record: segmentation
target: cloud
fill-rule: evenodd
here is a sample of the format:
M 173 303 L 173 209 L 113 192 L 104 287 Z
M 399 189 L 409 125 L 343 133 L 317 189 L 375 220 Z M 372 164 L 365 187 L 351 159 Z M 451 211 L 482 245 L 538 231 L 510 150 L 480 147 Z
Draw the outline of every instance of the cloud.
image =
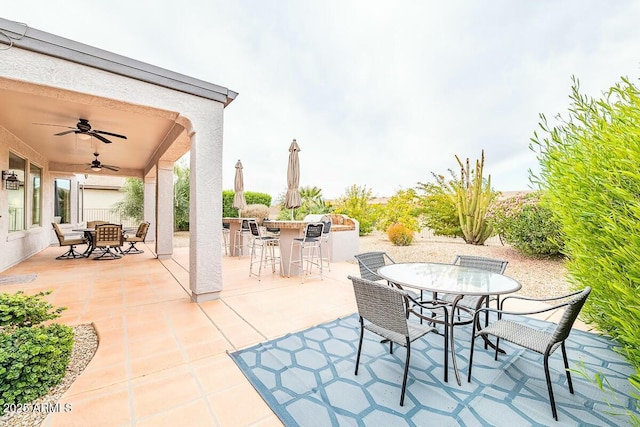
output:
M 351 184 L 365 185 L 381 197 L 431 179 L 431 172 L 443 173 L 457 166 L 454 155 L 474 159 L 485 149 L 485 173 L 491 173 L 494 187 L 503 190 L 529 189 L 528 169 L 537 169 L 536 155 L 528 147 L 541 112 L 549 117 L 567 111 L 572 75 L 579 77 L 584 93 L 595 97 L 625 76 L 638 79 L 640 29 L 636 23 L 640 5 L 630 0 L 611 2 L 584 0 L 522 2 L 488 1 L 428 2 L 409 0 L 394 3 L 378 1 L 193 1 L 185 8 L 164 0 L 136 2 L 117 0 L 102 4 L 69 0 L 62 9 L 60 3 L 42 0 L 3 5 L 3 16 L 56 34 L 215 83 L 241 93 L 225 111 L 223 180 L 225 188 L 232 188 L 236 160 L 243 160 L 246 189 L 270 193 L 274 198 L 285 190 L 288 146 L 295 137 L 301 147 L 301 184 L 320 187 L 325 197 L 336 198 Z

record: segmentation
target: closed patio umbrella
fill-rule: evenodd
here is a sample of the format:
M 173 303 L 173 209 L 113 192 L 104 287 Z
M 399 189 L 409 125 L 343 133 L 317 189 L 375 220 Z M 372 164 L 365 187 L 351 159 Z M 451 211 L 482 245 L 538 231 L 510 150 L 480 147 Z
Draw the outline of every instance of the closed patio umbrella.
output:
M 289 157 L 287 173 L 287 181 L 288 187 L 285 199 L 285 208 L 292 209 L 291 214 L 293 220 L 293 209 L 300 207 L 301 203 L 301 199 L 299 191 L 299 187 L 300 173 L 298 153 L 301 150 L 294 138 L 289 148 Z
M 234 193 L 233 207 L 238 209 L 240 218 L 242 216 L 240 213 L 241 210 L 246 209 L 246 202 L 244 194 L 243 171 L 242 173 L 243 166 L 239 159 L 235 165 L 236 171 L 235 173 L 234 188 L 235 195 Z

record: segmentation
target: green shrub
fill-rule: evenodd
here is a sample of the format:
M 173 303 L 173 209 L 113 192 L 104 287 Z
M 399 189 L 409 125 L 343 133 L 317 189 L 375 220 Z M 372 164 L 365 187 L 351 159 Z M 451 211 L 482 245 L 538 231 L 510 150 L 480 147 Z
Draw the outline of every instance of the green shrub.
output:
M 48 291 L 29 296 L 20 291 L 14 294 L 0 293 L 0 379 L 0 416 L 9 404 L 27 403 L 47 393 L 49 389 L 57 384 L 65 374 L 73 345 L 73 330 L 66 325 L 54 324 L 42 326 L 43 322 L 57 318 L 65 308 L 53 309 L 52 305 L 41 299 L 52 292 Z
M 351 218 L 356 219 L 359 223 L 359 235 L 361 236 L 370 234 L 374 229 L 375 223 L 380 213 L 380 206 L 376 204 L 371 204 L 370 201 L 372 197 L 372 191 L 365 186 L 361 187 L 356 185 L 352 185 L 346 189 L 344 195 L 339 198 L 335 203 L 333 212 L 337 214 L 344 214 Z
M 639 136 L 640 113 L 640 90 L 626 78 L 604 94 L 603 98 L 595 100 L 580 94 L 578 81 L 574 79 L 568 118 L 559 117 L 559 125 L 550 127 L 543 115 L 540 125 L 543 135 L 534 134 L 531 148 L 537 151 L 541 167 L 540 175 L 531 178 L 547 190 L 544 201 L 561 225 L 566 253 L 569 259 L 567 267 L 575 287 L 592 286 L 592 292 L 582 312 L 586 320 L 595 325 L 596 329 L 614 338 L 622 347 L 622 351 L 636 370 L 636 375 L 629 380 L 637 386 L 640 380 L 640 310 L 638 304 L 638 294 L 640 290 L 640 219 L 640 140 Z
M 401 223 L 397 223 L 390 226 L 387 230 L 387 235 L 392 244 L 399 246 L 408 246 L 412 243 L 413 239 L 413 231 Z
M 376 228 L 382 231 L 387 230 L 390 226 L 398 223 L 402 224 L 409 229 L 415 232 L 420 230 L 418 219 L 420 212 L 419 198 L 413 189 L 407 190 L 400 190 L 393 196 L 389 200 L 382 208 L 376 223 Z
M 494 201 L 489 208 L 488 219 L 493 228 L 505 241 L 524 254 L 533 256 L 546 257 L 559 255 L 563 247 L 560 226 L 559 222 L 553 218 L 552 212 L 540 203 L 541 192 L 535 192 L 524 195 L 519 195 Z
M 233 200 L 235 192 L 231 190 L 223 190 L 222 195 L 222 199 L 223 217 L 238 218 L 238 210 L 233 207 Z M 245 191 L 245 200 L 247 205 L 256 204 L 271 206 L 271 196 L 265 193 Z
M 50 388 L 58 384 L 65 374 L 73 346 L 73 329 L 65 325 L 53 324 L 47 326 L 27 327 L 21 327 L 0 333 L 0 388 L 0 416 L 8 405 L 26 403 L 46 394 Z
M 444 175 L 438 175 L 432 172 L 435 183 L 418 183 L 418 189 L 426 193 L 420 197 L 421 213 L 421 226 L 429 228 L 436 235 L 451 237 L 461 237 L 463 236 L 455 200 L 451 187 L 456 184 L 458 179 L 453 171 L 448 170 L 453 179 L 447 181 Z
M 26 327 L 39 325 L 43 322 L 57 318 L 65 308 L 58 308 L 52 311 L 53 306 L 41 298 L 48 295 L 52 292 L 41 292 L 35 295 L 26 295 L 23 291 L 19 291 L 14 294 L 0 293 L 0 327 L 6 328 L 13 327 Z

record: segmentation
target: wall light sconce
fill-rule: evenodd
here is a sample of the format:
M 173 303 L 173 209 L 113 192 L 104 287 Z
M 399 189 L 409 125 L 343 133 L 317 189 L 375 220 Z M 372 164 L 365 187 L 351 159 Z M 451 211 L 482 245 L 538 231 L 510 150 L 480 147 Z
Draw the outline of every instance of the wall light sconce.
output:
M 5 182 L 5 188 L 8 190 L 18 190 L 19 188 L 19 180 L 15 173 L 15 172 L 6 171 L 2 171 L 2 178 Z

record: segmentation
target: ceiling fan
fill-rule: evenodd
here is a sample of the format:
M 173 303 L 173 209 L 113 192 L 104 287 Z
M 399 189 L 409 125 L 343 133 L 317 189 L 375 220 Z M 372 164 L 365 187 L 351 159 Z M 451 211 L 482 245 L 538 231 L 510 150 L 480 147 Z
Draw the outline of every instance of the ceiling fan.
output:
M 92 154 L 96 157 L 95 158 L 92 162 L 87 164 L 87 169 L 91 169 L 92 171 L 99 172 L 104 168 L 113 171 L 119 171 L 120 168 L 116 166 L 112 165 L 102 164 L 98 159 L 99 153 L 96 152 Z
M 77 134 L 80 137 L 85 137 L 85 139 L 89 139 L 92 136 L 105 143 L 112 143 L 112 141 L 101 135 L 106 135 L 123 139 L 127 139 L 126 136 L 110 132 L 99 130 L 94 130 L 89 123 L 88 119 L 84 119 L 80 118 L 75 128 L 73 127 L 58 125 L 49 125 L 52 126 L 66 127 L 71 130 L 60 132 L 53 135 L 56 136 L 61 136 L 73 133 Z

